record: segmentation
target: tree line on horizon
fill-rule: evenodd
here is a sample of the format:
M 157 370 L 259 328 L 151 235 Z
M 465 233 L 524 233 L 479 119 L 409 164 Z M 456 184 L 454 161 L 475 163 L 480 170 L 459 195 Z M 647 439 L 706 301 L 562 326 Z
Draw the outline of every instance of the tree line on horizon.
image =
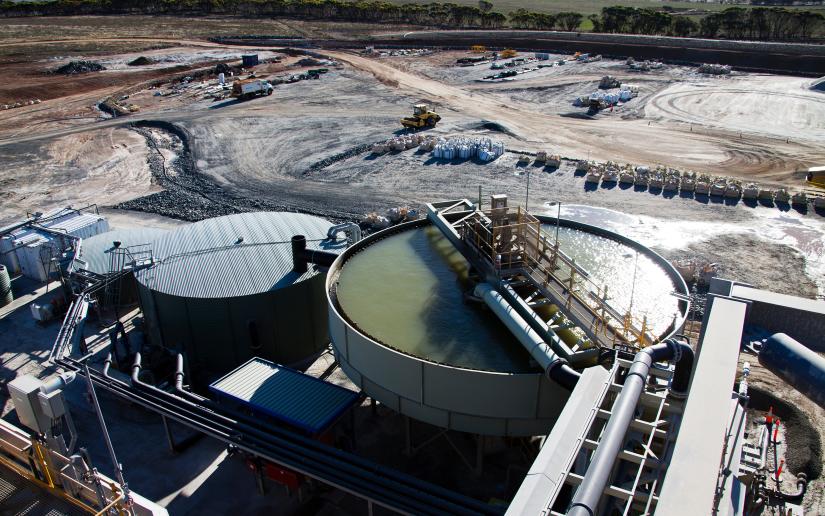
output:
M 808 41 L 822 37 L 825 30 L 825 16 L 820 12 L 778 7 L 731 7 L 704 15 L 697 21 L 692 17 L 677 13 L 667 7 L 657 9 L 622 6 L 604 7 L 601 12 L 587 17 L 577 12 L 540 13 L 521 8 L 506 14 L 495 11 L 493 2 L 480 0 L 477 6 L 435 2 L 427 4 L 409 3 L 399 4 L 381 0 L 63 0 L 42 0 L 31 2 L 17 3 L 9 1 L 0 2 L 0 15 L 9 16 L 127 14 L 216 15 L 290 17 L 340 21 L 414 25 L 444 28 L 524 29 L 578 31 L 584 21 L 589 21 L 595 32 L 610 33 L 759 40 L 766 41 Z

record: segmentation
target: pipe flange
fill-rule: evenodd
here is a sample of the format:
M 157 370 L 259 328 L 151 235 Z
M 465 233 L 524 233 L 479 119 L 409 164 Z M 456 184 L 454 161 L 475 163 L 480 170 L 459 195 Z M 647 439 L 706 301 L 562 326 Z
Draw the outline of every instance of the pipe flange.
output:
M 682 353 L 681 344 L 675 339 L 671 338 L 667 340 L 668 345 L 673 352 L 673 356 L 672 361 L 677 364 L 682 358 Z

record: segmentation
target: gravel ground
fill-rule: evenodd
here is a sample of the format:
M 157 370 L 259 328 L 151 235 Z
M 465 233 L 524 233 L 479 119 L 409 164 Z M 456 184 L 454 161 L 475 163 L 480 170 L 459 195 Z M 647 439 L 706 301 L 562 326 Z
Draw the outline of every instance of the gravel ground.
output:
M 754 356 L 743 353 L 739 358 L 741 372 L 743 362 L 750 362 L 749 392 L 751 399 L 749 414 L 751 425 L 758 424 L 758 418 L 763 418 L 768 409 L 772 406 L 776 415 L 781 419 L 781 429 L 780 440 L 787 449 L 784 457 L 787 465 L 786 473 L 782 475 L 782 489 L 786 492 L 796 491 L 795 478 L 796 474 L 803 472 L 810 478 L 803 504 L 806 514 L 825 514 L 825 479 L 821 476 L 823 464 L 822 455 L 822 444 L 825 439 L 825 412 L 810 400 L 760 365 Z M 752 437 L 757 437 L 756 431 Z

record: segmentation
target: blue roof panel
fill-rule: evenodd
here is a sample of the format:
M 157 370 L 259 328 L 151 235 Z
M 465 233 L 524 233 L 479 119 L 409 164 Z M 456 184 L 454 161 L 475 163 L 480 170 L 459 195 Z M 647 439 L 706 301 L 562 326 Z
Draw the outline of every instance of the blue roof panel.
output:
M 297 427 L 313 435 L 317 435 L 325 430 L 346 410 L 356 403 L 359 397 L 358 393 L 260 358 L 255 357 L 220 379 L 212 383 L 209 387 L 212 392 L 245 405 L 254 411 L 262 412 L 290 425 Z

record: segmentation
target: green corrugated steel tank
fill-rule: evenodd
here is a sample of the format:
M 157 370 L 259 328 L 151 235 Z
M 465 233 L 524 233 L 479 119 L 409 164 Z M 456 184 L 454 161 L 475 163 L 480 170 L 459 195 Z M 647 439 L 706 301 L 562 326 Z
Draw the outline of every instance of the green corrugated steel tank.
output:
M 150 342 L 185 354 L 189 377 L 197 385 L 204 385 L 257 356 L 282 364 L 298 366 L 324 349 L 329 341 L 327 315 L 324 287 L 325 275 L 313 265 L 303 274 L 293 272 L 290 238 L 295 235 L 306 235 L 308 248 L 336 252 L 344 249 L 346 243 L 325 240 L 332 223 L 316 217 L 294 213 L 257 212 L 232 215 L 205 220 L 170 231 L 153 243 L 153 253 L 159 263 L 136 274 L 145 322 L 145 331 Z

